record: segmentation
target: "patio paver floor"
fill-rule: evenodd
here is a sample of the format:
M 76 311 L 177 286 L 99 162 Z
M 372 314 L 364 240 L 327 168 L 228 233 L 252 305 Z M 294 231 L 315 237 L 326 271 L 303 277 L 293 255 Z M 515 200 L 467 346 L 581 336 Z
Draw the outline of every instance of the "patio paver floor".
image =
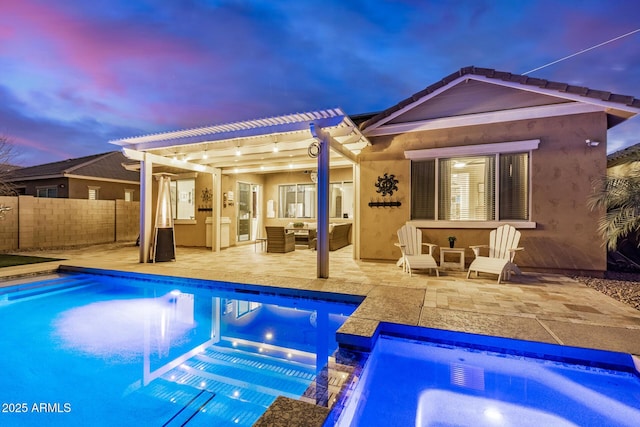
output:
M 467 279 L 464 272 L 443 271 L 440 278 L 426 274 L 405 274 L 393 263 L 365 262 L 352 259 L 352 245 L 330 253 L 329 279 L 316 278 L 316 252 L 299 248 L 288 254 L 256 253 L 253 244 L 226 248 L 217 254 L 201 248 L 177 248 L 176 261 L 151 264 L 138 263 L 138 248 L 131 245 L 102 245 L 79 249 L 35 251 L 29 254 L 64 259 L 63 261 L 4 268 L 0 269 L 0 287 L 8 285 L 17 277 L 53 271 L 60 265 L 64 265 L 181 277 L 204 279 L 357 295 L 367 297 L 340 329 L 340 333 L 357 335 L 365 339 L 372 336 L 379 321 L 558 344 L 623 352 L 640 356 L 640 311 L 609 297 L 566 276 L 526 272 L 498 285 L 492 276 Z M 273 420 L 281 420 L 286 425 L 321 425 L 328 408 L 318 408 L 316 419 L 311 424 L 307 414 L 314 408 L 307 403 L 278 399 L 259 420 L 257 425 L 275 425 Z
M 176 261 L 151 264 L 138 263 L 138 248 L 131 245 L 101 245 L 75 249 L 35 251 L 28 254 L 65 259 L 64 261 L 0 269 L 0 279 L 54 269 L 60 264 L 67 265 L 182 277 L 196 278 L 359 295 L 367 297 L 352 316 L 353 320 L 360 319 L 368 326 L 362 334 L 370 333 L 371 325 L 378 321 L 386 321 L 483 334 L 640 354 L 640 311 L 613 299 L 566 276 L 526 272 L 498 285 L 493 276 L 485 275 L 467 280 L 464 272 L 444 271 L 440 278 L 424 273 L 414 274 L 411 278 L 392 263 L 357 261 L 352 258 L 352 245 L 330 253 L 329 279 L 316 279 L 316 251 L 299 248 L 287 254 L 256 252 L 253 243 L 228 248 L 216 253 L 200 248 L 177 248 Z M 346 323 L 343 332 L 360 322 Z

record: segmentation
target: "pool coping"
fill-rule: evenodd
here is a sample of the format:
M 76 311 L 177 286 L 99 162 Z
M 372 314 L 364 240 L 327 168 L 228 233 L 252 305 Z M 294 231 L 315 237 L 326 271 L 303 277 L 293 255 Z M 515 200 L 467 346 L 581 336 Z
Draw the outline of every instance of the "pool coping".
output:
M 242 293 L 291 297 L 332 302 L 352 304 L 360 304 L 366 298 L 362 296 L 344 293 L 331 292 L 316 290 L 296 289 L 288 287 L 282 287 L 267 285 L 249 284 L 230 281 L 224 281 L 213 279 L 189 278 L 155 274 L 132 272 L 66 265 L 60 265 L 56 272 L 61 273 L 86 273 L 105 276 L 124 278 L 132 278 L 143 281 L 163 281 L 182 284 L 193 288 L 204 289 L 217 289 L 238 291 Z
M 574 364 L 597 368 L 621 371 L 634 374 L 640 378 L 640 358 L 629 353 L 595 349 L 540 342 L 455 331 L 385 322 L 379 322 L 378 326 L 372 336 L 368 337 L 337 332 L 337 340 L 341 347 L 353 351 L 368 353 L 372 351 L 378 338 L 383 335 L 438 344 L 470 348 L 477 350 L 501 353 L 516 356 L 549 360 L 558 362 Z

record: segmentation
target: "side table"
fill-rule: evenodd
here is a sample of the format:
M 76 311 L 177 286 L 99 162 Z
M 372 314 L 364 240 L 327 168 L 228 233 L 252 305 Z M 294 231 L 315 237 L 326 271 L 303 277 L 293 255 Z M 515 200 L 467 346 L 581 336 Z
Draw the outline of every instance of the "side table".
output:
M 449 268 L 458 269 L 464 271 L 465 269 L 465 248 L 448 248 L 440 247 L 440 268 Z M 457 254 L 459 258 L 457 262 L 446 261 L 445 259 L 447 254 Z

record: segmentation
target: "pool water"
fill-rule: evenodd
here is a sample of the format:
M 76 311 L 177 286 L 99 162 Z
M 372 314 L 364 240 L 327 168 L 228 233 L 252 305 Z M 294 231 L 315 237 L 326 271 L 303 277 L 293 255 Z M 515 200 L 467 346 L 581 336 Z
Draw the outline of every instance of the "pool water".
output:
M 503 426 L 532 427 L 551 426 L 565 427 L 572 426 L 640 426 L 640 379 L 631 362 L 624 370 L 618 370 L 516 355 L 381 335 L 376 342 L 357 385 L 352 389 L 337 421 L 337 426 L 484 426 L 488 427 Z M 514 346 L 523 349 L 536 344 L 519 341 Z M 628 355 L 613 353 L 610 360 Z M 604 352 L 597 352 L 606 361 L 609 356 Z
M 211 288 L 211 282 L 168 281 L 87 274 L 71 274 L 0 290 L 0 404 L 0 426 L 56 425 L 127 426 L 166 426 L 180 425 L 251 426 L 279 394 L 296 399 L 311 390 L 322 390 L 313 383 L 317 374 L 327 364 L 337 347 L 334 333 L 356 306 L 351 303 L 265 294 L 246 287 L 237 291 Z M 323 396 L 313 396 L 321 401 Z

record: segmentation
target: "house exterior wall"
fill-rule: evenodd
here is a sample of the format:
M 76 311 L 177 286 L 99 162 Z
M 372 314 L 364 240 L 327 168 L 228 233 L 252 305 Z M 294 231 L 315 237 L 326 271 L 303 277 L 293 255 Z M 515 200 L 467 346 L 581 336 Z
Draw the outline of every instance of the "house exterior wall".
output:
M 100 200 L 124 200 L 125 196 L 125 190 L 134 190 L 133 197 L 134 195 L 133 201 L 139 201 L 140 199 L 139 183 L 124 183 L 84 179 L 70 178 L 68 184 L 68 198 L 75 199 L 88 199 L 89 191 L 89 187 L 99 187 L 98 198 Z
M 99 200 L 113 200 L 124 199 L 125 195 L 125 190 L 134 190 L 134 196 L 133 201 L 140 201 L 139 183 L 124 183 L 105 181 L 61 177 L 48 179 L 17 182 L 15 184 L 20 190 L 20 195 L 27 195 L 36 196 L 37 189 L 43 187 L 56 187 L 57 191 L 57 198 L 88 199 L 88 193 L 89 187 L 99 187 Z
M 175 242 L 177 246 L 200 247 L 206 247 L 206 223 L 207 217 L 211 217 L 215 204 L 220 202 L 215 199 L 208 203 L 202 200 L 203 189 L 212 190 L 213 179 L 211 174 L 207 173 L 198 173 L 195 177 L 195 221 L 176 221 L 174 225 L 175 235 Z M 154 195 L 153 199 L 154 203 L 153 207 L 154 215 L 157 201 L 157 181 L 154 180 Z M 153 221 L 155 224 L 155 216 L 153 216 Z
M 602 212 L 591 212 L 585 203 L 592 190 L 592 180 L 606 174 L 606 143 L 601 144 L 597 147 L 586 147 L 585 138 L 606 141 L 607 126 L 605 113 L 591 113 L 550 118 L 525 120 L 487 125 L 481 125 L 370 138 L 373 144 L 361 153 L 360 235 L 361 239 L 360 255 L 362 259 L 381 260 L 398 260 L 401 251 L 392 244 L 397 241 L 396 230 L 410 219 L 411 190 L 410 185 L 410 161 L 404 158 L 404 150 L 448 147 L 538 139 L 541 145 L 531 155 L 531 221 L 536 223 L 536 229 L 522 229 L 520 245 L 526 249 L 516 255 L 516 262 L 520 267 L 548 271 L 606 271 L 606 253 L 601 236 L 597 233 L 597 221 Z M 491 229 L 423 228 L 424 240 L 447 247 L 447 236 L 457 236 L 456 247 L 466 248 L 467 265 L 474 257 L 469 245 L 487 244 Z M 370 208 L 367 203 L 380 197 L 374 184 L 385 172 L 396 176 L 399 191 L 391 197 L 403 204 L 398 208 Z
M 280 213 L 278 210 L 279 198 L 278 189 L 280 185 L 293 184 L 301 184 L 312 183 L 310 174 L 299 171 L 287 173 L 276 173 L 265 175 L 265 193 L 264 202 L 265 226 L 284 226 L 291 222 L 292 218 L 279 218 Z M 329 175 L 329 181 L 334 182 L 353 181 L 353 168 L 350 167 L 331 169 Z M 275 218 L 266 218 L 267 206 L 268 200 L 273 200 L 275 213 Z M 351 220 L 347 219 L 330 218 L 330 222 L 351 222 Z M 300 221 L 315 222 L 317 218 L 307 218 Z
M 19 182 L 15 182 L 15 184 L 19 189 L 19 194 L 24 195 L 36 196 L 37 189 L 43 187 L 56 187 L 57 191 L 57 198 L 69 198 L 69 187 L 68 178 L 62 177 L 58 178 L 55 178 L 39 180 L 31 180 Z
M 202 247 L 206 246 L 206 219 L 211 216 L 215 209 L 216 204 L 220 204 L 222 218 L 227 216 L 230 220 L 229 228 L 230 246 L 237 246 L 238 206 L 238 182 L 261 186 L 262 195 L 258 208 L 262 217 L 262 225 L 259 225 L 258 233 L 264 236 L 264 226 L 271 225 L 287 225 L 292 219 L 280 219 L 277 212 L 278 200 L 278 186 L 283 184 L 304 183 L 311 183 L 310 174 L 299 171 L 282 173 L 264 174 L 243 174 L 223 175 L 221 179 L 221 191 L 228 194 L 231 190 L 234 194 L 234 201 L 225 205 L 222 200 L 214 200 L 206 207 L 200 199 L 202 192 L 205 188 L 212 190 L 212 182 L 210 174 L 198 174 L 196 178 L 196 185 L 197 207 L 202 209 L 196 209 L 196 216 L 195 221 L 178 221 L 174 224 L 176 245 L 181 246 Z M 337 168 L 330 171 L 330 182 L 353 181 L 352 168 Z M 266 218 L 268 200 L 273 200 L 276 208 L 276 218 Z M 157 181 L 153 182 L 153 219 L 155 214 L 157 199 Z M 331 222 L 349 222 L 352 220 L 340 219 L 332 219 Z M 215 239 L 215 230 L 212 226 L 212 238 Z

